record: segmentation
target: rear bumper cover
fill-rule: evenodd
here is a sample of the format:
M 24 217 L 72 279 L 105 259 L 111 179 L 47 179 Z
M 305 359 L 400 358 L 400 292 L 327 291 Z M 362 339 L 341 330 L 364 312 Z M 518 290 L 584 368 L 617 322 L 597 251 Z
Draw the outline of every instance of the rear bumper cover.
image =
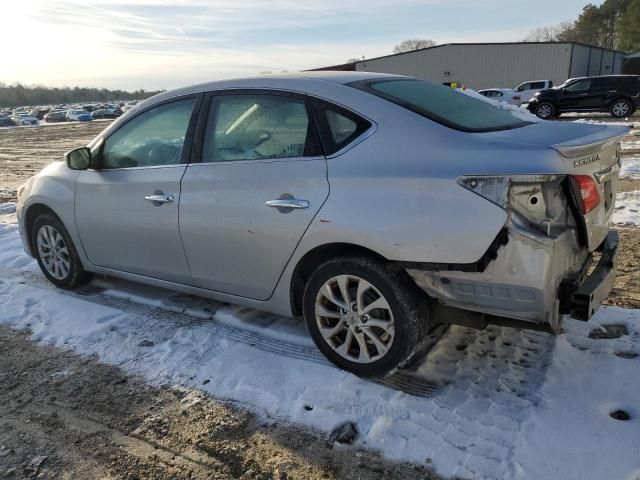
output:
M 593 271 L 585 278 L 580 282 L 574 290 L 566 293 L 569 297 L 569 312 L 571 317 L 578 320 L 588 321 L 606 298 L 612 289 L 616 274 L 618 257 L 619 236 L 617 232 L 612 230 L 607 235 L 605 239 L 599 248 L 601 252 L 601 257 Z

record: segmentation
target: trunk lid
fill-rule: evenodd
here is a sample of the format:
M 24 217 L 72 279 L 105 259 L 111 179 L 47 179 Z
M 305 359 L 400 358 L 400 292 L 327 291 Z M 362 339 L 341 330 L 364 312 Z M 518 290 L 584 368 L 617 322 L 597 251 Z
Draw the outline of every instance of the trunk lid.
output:
M 595 180 L 600 198 L 600 202 L 595 209 L 583 215 L 588 249 L 592 251 L 599 247 L 608 233 L 615 207 L 618 175 L 620 168 L 620 140 L 630 129 L 616 126 L 604 127 L 585 136 L 551 145 L 553 149 L 559 152 L 564 164 L 571 175 L 589 175 Z
M 491 137 L 495 140 L 528 147 L 549 148 L 558 152 L 563 166 L 562 171 L 568 175 L 588 175 L 596 180 L 600 201 L 595 209 L 583 215 L 587 245 L 590 251 L 594 250 L 602 243 L 608 231 L 615 206 L 615 198 L 617 190 L 617 175 L 619 171 L 619 143 L 622 137 L 629 132 L 629 128 L 624 126 L 550 121 L 545 121 L 522 128 L 490 133 Z M 548 172 L 535 172 L 542 174 Z

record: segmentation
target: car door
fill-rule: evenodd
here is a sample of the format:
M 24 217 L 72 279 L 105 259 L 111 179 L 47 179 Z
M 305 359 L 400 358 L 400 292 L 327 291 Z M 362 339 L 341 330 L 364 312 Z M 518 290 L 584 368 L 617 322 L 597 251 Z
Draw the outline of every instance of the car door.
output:
M 170 101 L 142 111 L 107 136 L 94 156 L 96 168 L 80 172 L 76 185 L 76 222 L 82 245 L 90 262 L 97 266 L 179 283 L 191 284 L 191 277 L 180 237 L 178 221 L 181 179 L 185 171 L 190 148 L 190 138 L 195 128 L 198 98 L 193 96 Z
M 202 288 L 265 301 L 270 297 L 289 259 L 310 223 L 329 194 L 326 160 L 321 152 L 311 111 L 304 97 L 277 91 L 228 91 L 209 96 L 200 118 L 197 137 L 201 140 L 200 162 L 189 164 L 183 179 L 180 209 L 180 229 L 194 284 Z
M 564 87 L 560 93 L 558 100 L 558 109 L 566 111 L 586 109 L 590 103 L 590 95 L 589 91 L 591 83 L 591 79 L 580 79 Z

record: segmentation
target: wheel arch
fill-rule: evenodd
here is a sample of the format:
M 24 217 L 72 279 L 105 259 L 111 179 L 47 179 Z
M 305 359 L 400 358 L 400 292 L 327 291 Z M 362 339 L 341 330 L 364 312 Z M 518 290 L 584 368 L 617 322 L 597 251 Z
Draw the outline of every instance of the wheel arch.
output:
M 630 96 L 622 94 L 616 96 L 608 103 L 609 111 L 618 100 L 624 100 L 628 102 L 631 106 L 631 110 L 630 114 L 634 113 L 636 109 L 635 104 L 631 96 Z
M 290 298 L 292 315 L 295 317 L 301 316 L 303 311 L 303 298 L 304 290 L 308 280 L 317 267 L 325 261 L 338 256 L 351 256 L 356 255 L 368 257 L 387 262 L 389 260 L 371 249 L 359 245 L 348 243 L 331 243 L 315 247 L 307 252 L 297 263 L 291 276 L 290 289 Z
M 25 216 L 25 231 L 30 249 L 33 256 L 35 256 L 35 249 L 33 244 L 32 233 L 33 225 L 38 217 L 43 214 L 51 214 L 64 225 L 64 223 L 59 215 L 49 206 L 43 203 L 34 203 L 28 207 Z

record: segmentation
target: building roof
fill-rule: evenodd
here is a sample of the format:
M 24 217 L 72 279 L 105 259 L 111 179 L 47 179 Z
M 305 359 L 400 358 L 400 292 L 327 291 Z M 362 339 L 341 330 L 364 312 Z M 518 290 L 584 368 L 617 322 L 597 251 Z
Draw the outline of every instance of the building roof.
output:
M 541 42 L 532 42 L 525 41 L 521 42 L 499 42 L 471 43 L 473 42 L 465 43 L 448 43 L 414 50 L 406 52 L 390 54 L 361 60 L 355 63 L 361 63 L 379 59 L 400 56 L 428 50 L 432 50 L 449 46 L 491 46 L 514 45 L 534 45 L 557 44 L 578 45 L 608 51 L 619 53 L 624 55 L 624 52 L 616 50 L 600 47 L 579 42 L 566 41 L 566 42 L 545 41 Z

